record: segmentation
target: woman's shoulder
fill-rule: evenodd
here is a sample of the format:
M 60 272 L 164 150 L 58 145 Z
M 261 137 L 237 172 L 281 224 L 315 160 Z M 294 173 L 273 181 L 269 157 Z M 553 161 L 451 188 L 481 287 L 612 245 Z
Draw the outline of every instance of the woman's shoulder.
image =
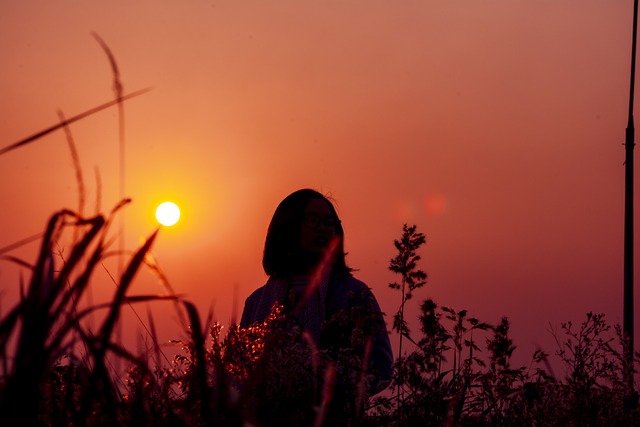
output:
M 350 273 L 335 277 L 332 281 L 334 285 L 338 288 L 345 290 L 361 291 L 366 290 L 370 290 L 369 286 L 361 280 L 355 277 Z
M 343 275 L 333 278 L 329 287 L 330 298 L 340 300 L 343 302 L 350 301 L 350 304 L 355 304 L 369 302 L 375 298 L 370 288 L 366 283 L 350 274 L 346 275 Z
M 263 293 L 266 285 L 264 285 L 254 290 L 247 298 L 246 298 L 241 318 L 240 327 L 246 327 L 255 321 L 255 314 Z
M 251 302 L 259 300 L 263 292 L 266 285 L 262 285 L 256 289 L 247 297 L 246 302 Z

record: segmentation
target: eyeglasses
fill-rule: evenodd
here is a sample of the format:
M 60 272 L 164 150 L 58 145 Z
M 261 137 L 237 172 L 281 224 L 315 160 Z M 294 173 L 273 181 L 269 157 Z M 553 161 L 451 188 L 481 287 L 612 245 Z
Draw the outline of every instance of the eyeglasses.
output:
M 324 227 L 331 231 L 337 231 L 340 221 L 333 217 L 328 217 L 322 218 L 316 214 L 310 213 L 305 213 L 303 219 L 303 224 L 308 227 L 312 229 L 317 229 L 321 223 L 325 226 Z

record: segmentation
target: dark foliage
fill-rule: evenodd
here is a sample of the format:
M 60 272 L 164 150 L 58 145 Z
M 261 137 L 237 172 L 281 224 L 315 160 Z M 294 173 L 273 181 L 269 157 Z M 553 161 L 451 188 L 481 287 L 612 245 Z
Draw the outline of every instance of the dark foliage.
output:
M 548 368 L 550 356 L 540 350 L 534 353 L 530 366 L 513 366 L 512 358 L 516 349 L 509 334 L 509 320 L 504 318 L 494 326 L 470 316 L 467 311 L 441 306 L 429 298 L 419 306 L 420 333 L 410 340 L 411 350 L 401 359 L 405 368 L 397 370 L 391 387 L 402 387 L 404 397 L 400 400 L 388 391 L 370 399 L 366 394 L 368 377 L 364 375 L 373 324 L 365 313 L 346 313 L 329 320 L 323 328 L 327 342 L 322 351 L 310 336 L 289 325 L 277 308 L 264 323 L 247 328 L 231 327 L 224 334 L 222 325 L 203 326 L 194 305 L 175 296 L 190 325 L 188 340 L 174 342 L 181 350 L 168 365 L 149 360 L 151 352 L 135 355 L 113 340 L 113 325 L 122 309 L 130 303 L 167 298 L 156 296 L 126 296 L 125 291 L 144 262 L 155 235 L 151 236 L 131 258 L 112 303 L 81 309 L 76 302 L 89 285 L 91 272 L 106 252 L 102 233 L 110 218 L 83 219 L 67 210 L 53 216 L 23 299 L 0 319 L 0 404 L 6 425 L 54 425 L 75 426 L 116 425 L 146 426 L 253 425 L 365 426 L 400 425 L 443 426 L 579 425 L 584 426 L 638 425 L 640 417 L 625 385 L 620 328 L 610 328 L 603 315 L 589 313 L 578 327 L 567 321 L 555 334 L 558 344 L 555 355 L 567 370 L 563 377 L 555 377 Z M 79 227 L 77 242 L 63 265 L 53 265 L 54 238 L 59 238 L 67 227 Z M 102 327 L 94 335 L 82 323 L 89 312 L 107 309 Z M 114 359 L 121 359 L 130 366 L 125 375 L 108 368 Z

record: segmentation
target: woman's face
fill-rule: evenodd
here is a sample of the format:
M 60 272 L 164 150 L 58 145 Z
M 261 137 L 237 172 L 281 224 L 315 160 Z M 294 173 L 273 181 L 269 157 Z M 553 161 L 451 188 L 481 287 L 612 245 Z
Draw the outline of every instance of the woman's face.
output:
M 309 201 L 304 211 L 299 237 L 299 244 L 302 252 L 316 257 L 322 255 L 328 248 L 332 239 L 336 234 L 336 229 L 338 220 L 333 214 L 329 204 L 323 199 L 316 198 Z

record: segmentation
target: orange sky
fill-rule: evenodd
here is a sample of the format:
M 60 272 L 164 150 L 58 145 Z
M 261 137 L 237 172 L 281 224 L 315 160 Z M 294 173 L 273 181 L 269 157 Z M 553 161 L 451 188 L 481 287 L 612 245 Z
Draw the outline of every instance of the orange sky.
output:
M 6 146 L 58 121 L 57 109 L 70 116 L 112 99 L 112 76 L 106 56 L 90 33 L 95 30 L 111 48 L 118 62 L 126 93 L 152 86 L 152 92 L 126 103 L 126 193 L 134 202 L 125 212 L 127 247 L 133 249 L 154 230 L 153 208 L 165 198 L 176 198 L 185 212 L 180 226 L 162 231 L 153 251 L 176 291 L 187 294 L 205 313 L 214 300 L 216 318 L 227 324 L 232 312 L 234 287 L 240 302 L 266 279 L 261 268 L 262 245 L 270 217 L 280 199 L 300 187 L 313 187 L 334 196 L 344 223 L 349 263 L 374 291 L 387 314 L 395 312 L 400 297 L 386 285 L 396 279 L 386 270 L 404 222 L 415 223 L 427 236 L 422 267 L 430 276 L 428 285 L 416 294 L 415 304 L 427 297 L 496 323 L 503 314 L 511 318 L 518 351 L 526 359 L 538 343 L 553 352 L 549 326 L 568 320 L 581 321 L 587 311 L 604 312 L 612 322 L 622 321 L 623 147 L 628 102 L 632 1 L 584 0 L 457 0 L 249 1 L 149 0 L 99 2 L 26 0 L 0 3 L 0 146 Z M 41 231 L 49 215 L 62 207 L 77 208 L 76 180 L 63 132 L 0 157 L 1 247 Z M 102 180 L 101 210 L 108 211 L 118 200 L 118 112 L 112 108 L 72 126 L 88 189 L 88 212 L 93 212 L 98 191 L 93 171 L 97 169 Z M 1 262 L 0 279 L 4 307 L 16 298 L 19 276 L 12 264 Z M 169 338 L 176 337 L 170 306 L 164 305 L 155 319 Z M 134 294 L 161 290 L 151 274 L 143 273 L 133 290 Z M 114 292 L 104 271 L 96 274 L 96 298 Z M 35 243 L 14 253 L 32 260 Z

